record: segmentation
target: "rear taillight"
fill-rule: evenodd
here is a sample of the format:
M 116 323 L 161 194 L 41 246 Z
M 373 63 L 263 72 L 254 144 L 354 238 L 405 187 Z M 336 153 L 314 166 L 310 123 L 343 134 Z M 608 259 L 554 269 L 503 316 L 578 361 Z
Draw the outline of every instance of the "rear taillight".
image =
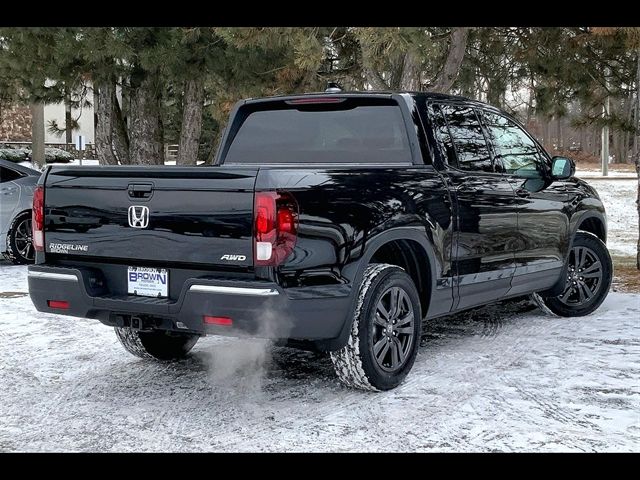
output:
M 35 188 L 33 196 L 32 213 L 32 233 L 33 245 L 36 251 L 44 251 L 44 187 L 40 185 Z
M 290 194 L 282 192 L 256 192 L 255 197 L 254 250 L 254 265 L 259 266 L 277 266 L 284 262 L 293 251 L 297 236 L 298 212 L 297 204 Z

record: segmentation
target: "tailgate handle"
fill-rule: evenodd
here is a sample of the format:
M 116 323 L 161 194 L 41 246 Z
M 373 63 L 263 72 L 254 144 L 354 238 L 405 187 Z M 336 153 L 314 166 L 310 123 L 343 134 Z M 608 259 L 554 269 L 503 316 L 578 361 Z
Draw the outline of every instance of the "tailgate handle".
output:
M 152 194 L 153 188 L 153 184 L 128 184 L 128 193 L 130 197 L 135 198 L 150 198 Z

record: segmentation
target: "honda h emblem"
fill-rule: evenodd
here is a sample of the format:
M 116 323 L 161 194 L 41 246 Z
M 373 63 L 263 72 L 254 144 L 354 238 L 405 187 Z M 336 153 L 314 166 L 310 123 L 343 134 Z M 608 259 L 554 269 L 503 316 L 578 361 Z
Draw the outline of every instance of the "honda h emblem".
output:
M 130 206 L 128 210 L 128 222 L 131 227 L 136 228 L 146 228 L 149 223 L 149 208 L 145 206 Z

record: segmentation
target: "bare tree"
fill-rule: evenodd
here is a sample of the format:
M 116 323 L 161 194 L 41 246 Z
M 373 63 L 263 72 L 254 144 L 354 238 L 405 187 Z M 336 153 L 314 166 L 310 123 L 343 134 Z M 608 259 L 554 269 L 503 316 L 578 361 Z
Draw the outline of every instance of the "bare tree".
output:
M 164 161 L 163 135 L 160 111 L 160 95 L 159 80 L 154 73 L 140 72 L 137 79 L 133 74 L 130 84 L 130 103 L 131 101 L 129 133 L 131 160 L 133 164 L 146 165 L 162 165 Z
M 439 75 L 430 87 L 432 91 L 445 93 L 450 90 L 458 75 L 465 53 L 469 31 L 469 27 L 457 27 L 452 29 L 447 55 L 444 65 Z
M 113 131 L 113 107 L 112 103 L 115 96 L 115 86 L 109 81 L 94 85 L 94 95 L 95 117 L 96 121 L 95 130 L 95 141 L 96 153 L 100 164 L 113 165 L 118 165 L 118 160 L 114 154 L 112 147 Z
M 202 126 L 202 112 L 204 100 L 204 82 L 201 76 L 188 80 L 185 85 L 185 90 L 183 102 L 183 110 L 179 149 L 176 163 L 179 165 L 195 165 L 198 157 L 199 144 Z
M 45 165 L 45 136 L 44 113 L 44 103 L 37 102 L 30 105 L 32 118 L 32 160 L 39 168 Z
M 634 142 L 634 159 L 637 176 L 638 185 L 636 202 L 637 206 L 637 214 L 640 219 L 640 154 L 638 146 L 640 131 L 639 125 L 640 115 L 640 47 L 638 47 L 637 52 L 636 90 L 636 104 L 634 124 L 635 129 Z M 640 269 L 640 221 L 638 231 L 639 235 L 637 244 L 636 261 L 636 266 L 639 271 Z

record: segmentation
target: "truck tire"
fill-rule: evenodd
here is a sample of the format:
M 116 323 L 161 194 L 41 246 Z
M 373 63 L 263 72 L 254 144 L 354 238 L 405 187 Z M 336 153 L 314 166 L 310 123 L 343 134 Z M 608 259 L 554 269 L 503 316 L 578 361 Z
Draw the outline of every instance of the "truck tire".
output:
M 608 294 L 612 280 L 613 270 L 611 258 L 606 246 L 597 236 L 587 232 L 578 231 L 575 237 L 569 257 L 567 268 L 567 277 L 563 293 L 555 297 L 541 297 L 542 302 L 549 310 L 557 315 L 568 317 L 582 316 L 590 314 L 600 306 Z
M 348 386 L 368 391 L 382 391 L 394 388 L 401 383 L 413 366 L 420 340 L 421 324 L 421 309 L 418 292 L 410 276 L 400 267 L 388 264 L 371 264 L 365 270 L 353 316 L 351 332 L 346 347 L 330 353 L 335 372 L 342 383 Z
M 32 242 L 31 212 L 27 211 L 20 214 L 15 217 L 12 222 L 9 229 L 6 240 L 6 256 L 13 264 L 30 264 L 34 263 L 35 255 L 35 251 Z
M 115 327 L 115 332 L 118 339 L 125 349 L 130 353 L 141 358 L 163 360 L 172 360 L 184 358 L 197 342 L 199 337 L 198 335 L 180 333 L 168 332 L 160 330 L 150 331 L 141 331 L 127 327 Z

